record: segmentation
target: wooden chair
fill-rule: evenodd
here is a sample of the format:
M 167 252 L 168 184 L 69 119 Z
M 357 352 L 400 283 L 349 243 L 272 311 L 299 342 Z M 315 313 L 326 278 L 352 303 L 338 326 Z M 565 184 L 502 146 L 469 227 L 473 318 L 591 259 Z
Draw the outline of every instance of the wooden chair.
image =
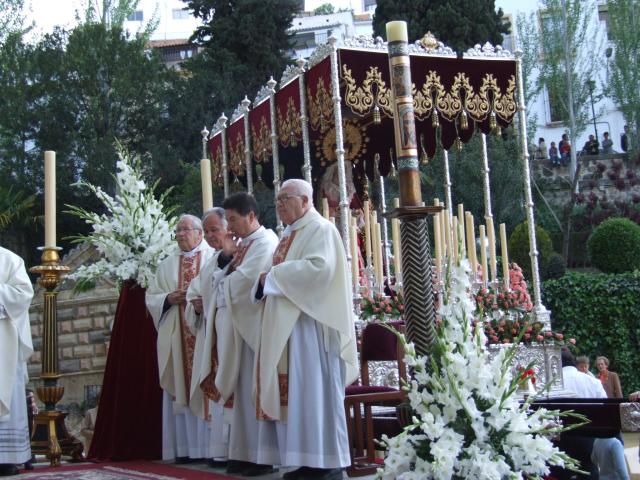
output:
M 394 412 L 392 416 L 373 417 L 372 406 L 398 406 L 406 397 L 406 392 L 398 388 L 387 386 L 376 386 L 370 384 L 369 362 L 378 361 L 396 361 L 400 380 L 406 379 L 406 367 L 403 361 L 404 354 L 401 343 L 395 334 L 380 324 L 373 323 L 366 326 L 362 333 L 360 352 L 361 384 L 347 386 L 345 393 L 345 409 L 351 458 L 351 465 L 347 469 L 348 477 L 369 475 L 375 472 L 380 465 L 375 461 L 375 440 L 381 436 L 377 431 L 384 425 L 391 428 L 390 435 L 399 433 L 401 429 Z M 404 322 L 398 321 L 385 324 L 403 333 L 404 331 Z M 364 420 L 362 414 L 364 410 Z

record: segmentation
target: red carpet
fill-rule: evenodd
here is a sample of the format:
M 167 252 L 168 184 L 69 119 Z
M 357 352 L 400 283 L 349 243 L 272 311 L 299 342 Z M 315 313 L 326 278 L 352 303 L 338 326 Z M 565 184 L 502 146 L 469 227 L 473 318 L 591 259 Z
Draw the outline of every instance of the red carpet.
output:
M 37 468 L 33 471 L 27 472 L 22 471 L 20 475 L 14 478 L 18 480 L 36 479 L 49 480 L 61 480 L 65 479 L 74 480 L 228 480 L 235 478 L 210 471 L 205 471 L 179 467 L 174 465 L 142 461 L 120 462 L 93 464 L 71 465 L 65 465 L 55 468 L 48 467 L 44 468 Z

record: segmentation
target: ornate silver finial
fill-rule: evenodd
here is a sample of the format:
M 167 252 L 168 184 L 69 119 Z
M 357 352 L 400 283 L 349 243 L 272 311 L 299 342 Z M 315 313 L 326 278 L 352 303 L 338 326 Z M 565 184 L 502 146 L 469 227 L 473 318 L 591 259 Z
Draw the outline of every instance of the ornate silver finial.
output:
M 216 124 L 220 130 L 226 128 L 228 119 L 225 115 L 223 112 L 217 121 Z
M 267 83 L 267 85 L 262 86 L 257 93 L 253 103 L 254 107 L 269 97 L 271 93 L 271 90 Z
M 274 76 L 271 76 L 266 85 L 270 92 L 269 91 L 270 94 L 275 93 L 275 88 L 277 84 L 277 83 L 273 77 Z
M 202 140 L 202 157 L 203 159 L 207 158 L 207 141 L 210 132 L 207 130 L 206 126 L 204 126 L 202 132 L 201 130 Z
M 295 62 L 297 66 L 300 70 L 304 70 L 305 66 L 307 62 L 304 58 L 300 57 Z
M 241 105 L 245 112 L 248 112 L 251 102 L 246 95 L 245 95 L 244 99 L 241 101 Z

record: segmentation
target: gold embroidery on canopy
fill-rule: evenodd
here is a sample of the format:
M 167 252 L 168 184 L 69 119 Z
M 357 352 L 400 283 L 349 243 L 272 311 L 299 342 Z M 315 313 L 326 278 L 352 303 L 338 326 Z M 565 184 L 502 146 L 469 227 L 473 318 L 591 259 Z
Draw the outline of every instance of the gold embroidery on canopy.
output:
M 265 116 L 262 115 L 257 132 L 254 125 L 251 129 L 253 151 L 257 163 L 267 160 L 267 156 L 271 155 L 272 151 L 271 136 L 270 138 L 271 133 L 267 124 L 267 120 Z
M 353 121 L 345 121 L 343 124 L 343 130 L 344 160 L 357 164 L 361 156 L 367 152 L 367 145 L 370 139 L 366 134 L 366 125 L 361 126 L 357 123 Z M 321 138 L 315 140 L 316 150 L 315 156 L 320 162 L 321 166 L 325 166 L 336 161 L 336 136 L 335 127 L 331 127 L 330 129 L 326 130 Z
M 360 115 L 366 115 L 376 105 L 389 116 L 393 115 L 393 111 L 391 106 L 390 91 L 386 83 L 382 78 L 382 74 L 377 67 L 373 66 L 367 70 L 365 79 L 360 87 L 358 86 L 347 64 L 342 64 L 343 76 L 346 85 L 345 104 L 350 107 L 353 112 Z M 374 92 L 374 86 L 376 87 Z
M 232 172 L 237 176 L 241 176 L 244 172 L 245 168 L 244 161 L 245 163 L 244 152 L 244 139 L 242 133 L 238 132 L 235 142 L 230 142 L 229 149 L 229 155 L 230 163 L 229 167 Z
M 328 122 L 333 123 L 333 108 L 332 99 L 328 89 L 325 85 L 324 77 L 319 77 L 315 95 L 311 95 L 311 88 L 307 89 L 309 117 L 310 126 L 313 130 L 324 129 Z
M 221 166 L 222 160 L 222 147 L 219 145 L 216 149 L 212 159 L 212 177 L 214 184 L 221 186 L 223 185 L 223 179 L 222 164 Z
M 283 113 L 280 107 L 277 108 L 277 125 L 279 138 L 280 142 L 284 147 L 288 147 L 291 143 L 292 137 L 299 138 L 301 137 L 301 132 L 300 113 L 296 108 L 293 97 L 289 97 L 287 103 L 285 112 Z

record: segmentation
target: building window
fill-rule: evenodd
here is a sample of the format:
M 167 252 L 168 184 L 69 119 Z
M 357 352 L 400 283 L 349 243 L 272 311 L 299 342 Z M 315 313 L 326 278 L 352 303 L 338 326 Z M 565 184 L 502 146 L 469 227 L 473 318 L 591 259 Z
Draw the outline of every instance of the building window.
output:
M 143 11 L 139 10 L 137 10 L 135 11 L 127 17 L 127 20 L 130 21 L 139 21 L 139 22 L 143 21 Z
M 173 9 L 172 11 L 172 15 L 174 20 L 185 20 L 190 18 L 190 16 L 188 10 L 182 9 Z
M 608 40 L 610 33 L 610 27 L 609 18 L 608 5 L 606 4 L 599 4 L 598 7 L 598 17 L 601 22 L 604 22 Z
M 376 0 L 363 0 L 363 10 L 364 12 L 375 11 L 376 7 Z

